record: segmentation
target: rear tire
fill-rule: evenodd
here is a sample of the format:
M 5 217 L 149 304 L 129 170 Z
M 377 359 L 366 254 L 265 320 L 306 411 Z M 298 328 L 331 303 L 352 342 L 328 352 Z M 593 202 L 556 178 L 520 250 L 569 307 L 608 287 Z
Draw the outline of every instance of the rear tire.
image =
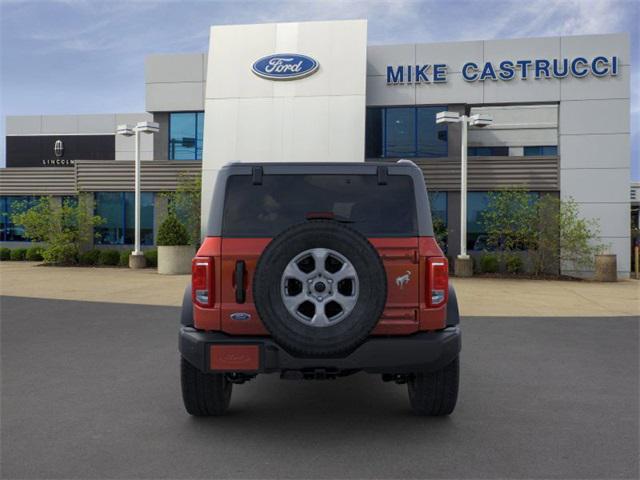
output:
M 181 358 L 181 383 L 183 400 L 186 411 L 191 415 L 196 416 L 216 416 L 223 415 L 229 407 L 232 390 L 232 383 L 228 381 L 224 374 L 207 374 L 200 371 L 183 358 Z
M 414 374 L 408 381 L 408 390 L 411 407 L 415 414 L 425 416 L 442 416 L 451 414 L 454 410 L 456 405 L 458 393 L 459 379 L 459 356 L 454 361 L 436 372 L 422 372 Z

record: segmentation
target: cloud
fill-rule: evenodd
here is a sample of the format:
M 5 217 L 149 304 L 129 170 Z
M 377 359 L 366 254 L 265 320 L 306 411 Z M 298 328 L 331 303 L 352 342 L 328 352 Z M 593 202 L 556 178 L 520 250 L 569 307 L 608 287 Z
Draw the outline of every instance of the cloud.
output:
M 0 115 L 41 113 L 106 112 L 117 110 L 140 110 L 144 108 L 144 57 L 152 53 L 206 51 L 208 45 L 209 25 L 220 24 L 366 18 L 369 22 L 369 44 L 390 44 L 622 32 L 630 32 L 632 45 L 633 86 L 640 82 L 640 44 L 638 33 L 640 2 L 636 0 L 385 0 L 374 1 L 354 0 L 223 1 L 119 0 L 66 0 L 44 1 L 0 0 L 0 42 L 2 69 Z M 637 153 L 640 101 L 638 89 L 632 88 L 632 140 Z

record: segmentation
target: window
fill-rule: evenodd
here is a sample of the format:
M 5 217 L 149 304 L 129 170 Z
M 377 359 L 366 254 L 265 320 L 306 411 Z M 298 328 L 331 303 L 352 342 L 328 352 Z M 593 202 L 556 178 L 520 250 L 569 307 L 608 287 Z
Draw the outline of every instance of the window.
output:
M 24 228 L 19 225 L 15 225 L 11 220 L 11 216 L 19 211 L 33 207 L 38 202 L 39 198 L 32 196 L 4 196 L 0 198 L 0 241 L 13 241 L 18 242 L 31 241 L 24 236 Z
M 204 112 L 175 112 L 169 114 L 169 160 L 198 160 L 202 159 L 203 132 Z
M 430 206 L 432 218 L 433 222 L 437 219 L 443 222 L 446 227 L 447 223 L 447 192 L 434 191 L 430 191 L 428 195 L 429 195 Z
M 468 156 L 509 156 L 509 147 L 504 146 L 500 146 L 488 147 L 483 146 L 481 147 L 468 147 Z
M 471 251 L 475 250 L 479 251 L 487 249 L 486 233 L 482 224 L 482 213 L 487 209 L 489 200 L 488 192 L 468 192 L 467 197 L 467 250 Z
M 482 213 L 488 209 L 490 199 L 489 192 L 468 192 L 467 197 L 467 251 L 481 251 L 485 250 L 490 251 L 495 250 L 495 247 L 488 245 L 487 240 L 487 235 L 482 220 Z M 530 204 L 539 198 L 539 192 L 529 192 Z
M 226 196 L 224 208 L 223 235 L 231 237 L 272 237 L 292 225 L 304 222 L 309 214 L 329 215 L 339 222 L 343 222 L 367 236 L 417 236 L 417 226 L 414 191 L 412 178 L 407 175 L 389 175 L 386 185 L 378 185 L 377 175 L 339 175 L 321 174 L 313 175 L 265 175 L 261 185 L 253 185 L 251 175 L 232 175 L 227 182 Z
M 433 191 L 428 191 L 434 234 L 444 252 L 447 253 L 448 245 L 448 234 L 447 229 L 448 221 L 447 192 Z
M 400 157 L 447 157 L 448 151 L 447 128 L 446 124 L 435 124 L 435 118 L 437 113 L 446 109 L 446 107 L 406 107 L 368 108 L 366 118 L 366 158 Z
M 96 228 L 96 232 L 101 236 L 95 242 L 99 244 L 114 245 L 133 244 L 135 233 L 134 192 L 97 192 L 95 196 L 95 214 L 103 218 L 106 222 Z M 150 192 L 141 192 L 141 245 L 153 245 L 154 194 Z
M 558 151 L 557 146 L 524 146 L 524 156 L 558 156 Z

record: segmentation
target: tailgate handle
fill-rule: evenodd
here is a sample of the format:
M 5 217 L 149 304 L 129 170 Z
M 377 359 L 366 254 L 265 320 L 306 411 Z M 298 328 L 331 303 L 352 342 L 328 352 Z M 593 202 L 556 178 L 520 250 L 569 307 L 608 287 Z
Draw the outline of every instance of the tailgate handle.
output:
M 236 303 L 240 304 L 244 303 L 246 298 L 245 285 L 244 276 L 245 278 L 245 262 L 241 260 L 236 262 L 235 271 L 235 287 L 236 285 L 235 294 Z
M 396 254 L 382 253 L 381 256 L 382 259 L 391 260 L 401 260 L 405 259 L 410 260 L 414 263 L 418 263 L 418 252 L 416 251 L 410 252 L 412 253 Z

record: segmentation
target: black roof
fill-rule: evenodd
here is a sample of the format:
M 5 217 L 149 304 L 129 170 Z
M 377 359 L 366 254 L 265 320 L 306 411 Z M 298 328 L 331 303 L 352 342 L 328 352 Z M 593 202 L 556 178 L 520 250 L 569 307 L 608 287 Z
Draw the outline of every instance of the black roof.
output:
M 212 199 L 211 209 L 207 223 L 207 236 L 220 236 L 222 231 L 223 210 L 227 180 L 231 175 L 256 175 L 256 184 L 261 184 L 261 175 L 329 174 L 342 175 L 356 174 L 379 175 L 408 175 L 412 177 L 415 194 L 419 236 L 432 236 L 433 234 L 429 201 L 422 171 L 411 161 L 403 160 L 396 162 L 263 162 L 244 162 L 230 163 L 223 166 L 218 173 Z

